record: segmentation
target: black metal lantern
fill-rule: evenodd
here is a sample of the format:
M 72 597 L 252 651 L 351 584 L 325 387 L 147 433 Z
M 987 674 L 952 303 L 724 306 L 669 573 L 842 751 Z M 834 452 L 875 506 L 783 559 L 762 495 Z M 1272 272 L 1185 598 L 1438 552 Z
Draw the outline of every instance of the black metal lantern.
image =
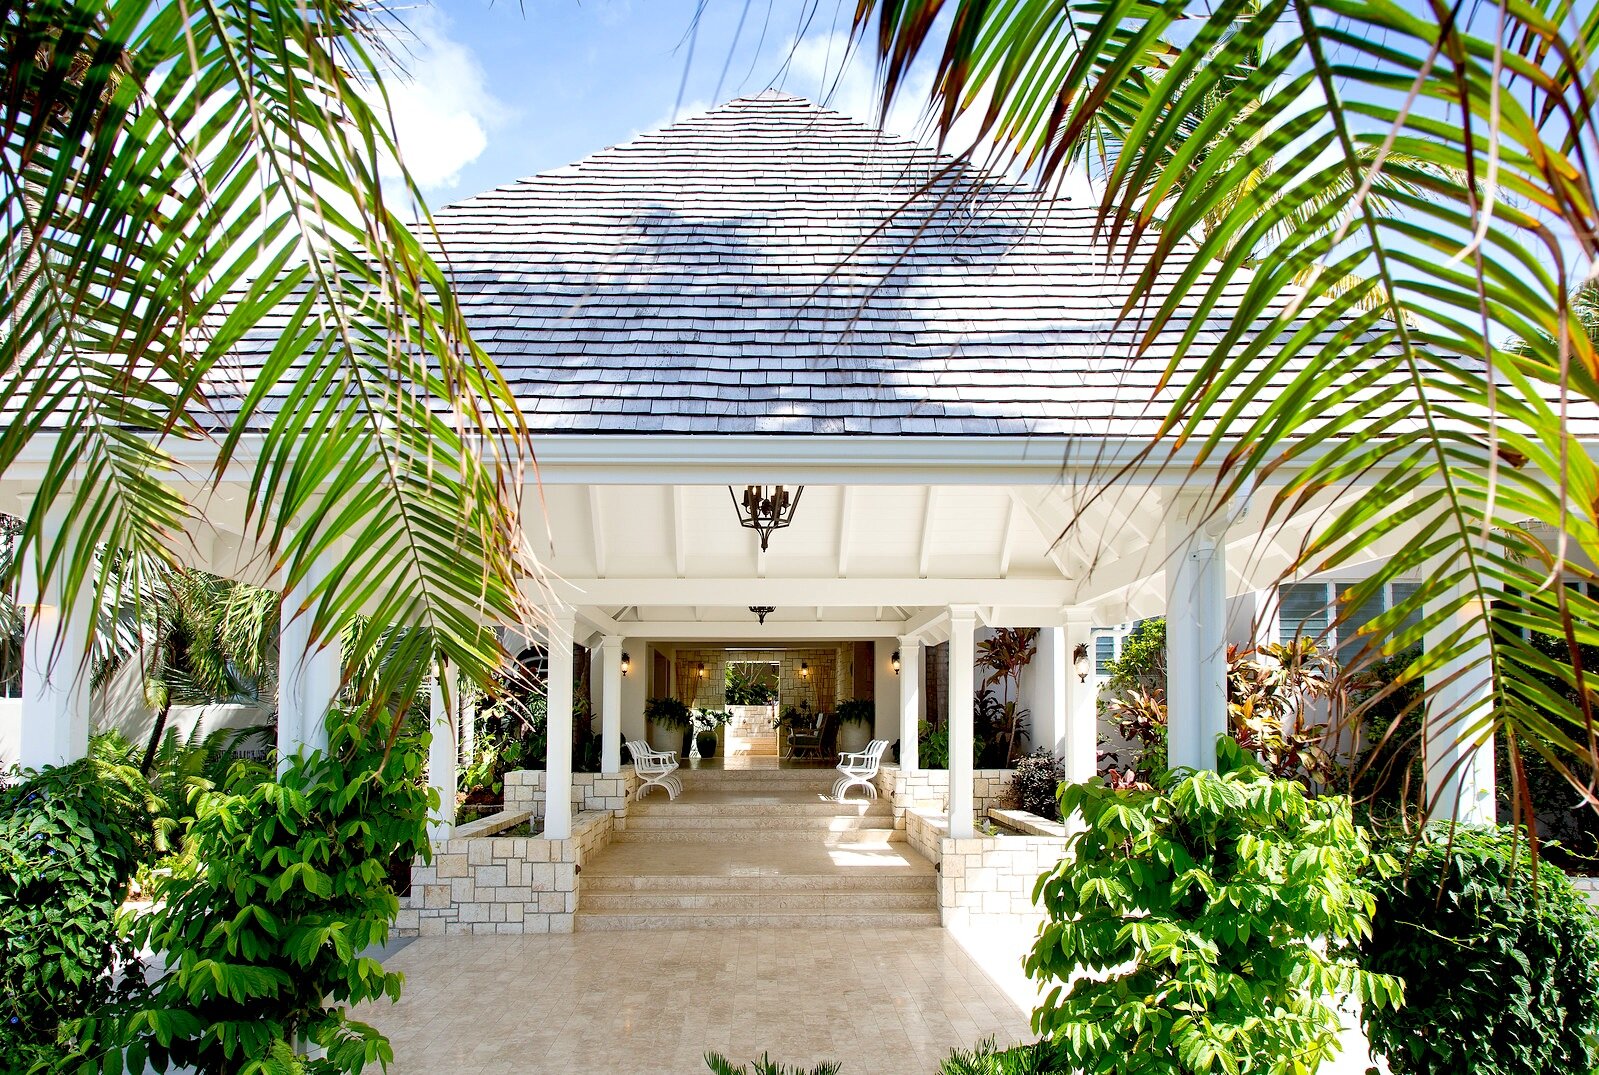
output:
M 762 552 L 767 550 L 770 535 L 776 530 L 789 526 L 803 491 L 804 486 L 798 486 L 791 491 L 782 485 L 770 486 L 750 485 L 745 487 L 741 501 L 730 485 L 729 492 L 739 514 L 740 526 L 758 531 Z
M 759 624 L 763 625 L 767 616 L 776 609 L 772 606 L 749 606 L 749 611 L 757 615 Z

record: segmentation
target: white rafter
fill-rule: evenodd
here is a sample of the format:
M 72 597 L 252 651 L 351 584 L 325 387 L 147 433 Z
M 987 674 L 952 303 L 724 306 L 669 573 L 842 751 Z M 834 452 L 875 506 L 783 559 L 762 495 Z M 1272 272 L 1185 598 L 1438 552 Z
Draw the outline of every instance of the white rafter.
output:
M 597 577 L 604 578 L 607 574 L 607 563 L 603 511 L 600 499 L 601 487 L 596 485 L 589 485 L 587 492 L 587 496 L 591 529 L 593 555 Z
M 684 529 L 685 512 L 683 485 L 672 485 L 670 496 L 670 527 L 673 543 L 674 572 L 677 578 L 687 577 L 686 563 L 687 551 Z
M 1013 493 L 1009 500 L 1006 513 L 997 575 L 1002 578 L 1008 577 L 1013 551 L 1015 524 L 1015 516 L 1017 508 L 1016 497 Z
M 847 577 L 854 504 L 854 487 L 845 485 L 842 490 L 839 516 L 837 573 L 840 578 Z
M 918 577 L 925 578 L 929 575 L 931 552 L 932 554 L 933 521 L 937 503 L 938 493 L 938 486 L 928 486 L 920 538 L 920 548 L 918 564 Z

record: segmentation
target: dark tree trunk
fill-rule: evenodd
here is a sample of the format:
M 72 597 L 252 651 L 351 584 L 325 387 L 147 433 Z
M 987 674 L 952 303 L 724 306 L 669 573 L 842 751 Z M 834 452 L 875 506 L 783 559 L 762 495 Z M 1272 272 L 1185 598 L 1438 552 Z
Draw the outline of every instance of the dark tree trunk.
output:
M 171 704 L 169 699 L 159 712 L 146 748 L 140 770 L 147 779 L 151 775 L 155 757 L 168 720 Z

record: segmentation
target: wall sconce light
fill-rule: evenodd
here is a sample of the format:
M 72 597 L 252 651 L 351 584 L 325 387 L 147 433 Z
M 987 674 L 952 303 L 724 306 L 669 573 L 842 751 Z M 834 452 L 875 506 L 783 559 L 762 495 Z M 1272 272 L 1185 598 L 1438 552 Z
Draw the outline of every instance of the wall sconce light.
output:
M 624 678 L 630 673 L 630 655 L 624 650 L 621 655 L 621 674 Z
M 702 662 L 697 664 L 697 669 L 696 669 L 698 678 L 703 679 L 706 677 L 706 665 Z
M 799 673 L 802 678 L 808 678 L 809 672 L 809 667 L 807 662 L 802 662 L 800 668 Z
M 893 671 L 897 676 L 900 673 L 901 667 L 901 656 L 900 651 L 896 649 L 892 654 L 891 659 L 891 663 Z
M 1073 651 L 1072 658 L 1075 669 L 1078 673 L 1080 682 L 1085 683 L 1088 675 L 1089 655 L 1087 642 L 1078 642 Z

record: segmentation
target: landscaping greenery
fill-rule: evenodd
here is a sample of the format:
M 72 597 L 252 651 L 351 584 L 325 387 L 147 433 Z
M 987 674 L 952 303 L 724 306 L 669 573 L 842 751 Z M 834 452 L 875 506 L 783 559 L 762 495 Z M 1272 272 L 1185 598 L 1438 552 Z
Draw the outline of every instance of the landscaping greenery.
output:
M 1061 820 L 1058 793 L 1065 776 L 1063 762 L 1046 748 L 1040 748 L 1018 762 L 1008 788 L 1008 793 L 1018 808 L 1054 821 Z
M 1599 922 L 1583 897 L 1551 862 L 1530 863 L 1526 839 L 1506 829 L 1480 829 L 1434 824 L 1415 843 L 1396 837 L 1392 854 L 1404 859 L 1404 871 L 1376 877 L 1371 933 L 1358 941 L 1358 958 L 1367 970 L 1404 979 L 1407 1001 L 1400 1009 L 1369 1005 L 1362 1014 L 1374 1052 L 1383 1055 L 1394 1075 L 1531 1075 L 1548 1072 L 1589 1072 L 1599 1068 Z
M 427 854 L 426 819 L 431 803 L 421 767 L 426 752 L 403 736 L 402 715 L 365 727 L 338 711 L 330 716 L 330 748 L 292 758 L 278 778 L 237 793 L 219 792 L 202 797 L 189 833 L 190 854 L 157 891 L 159 903 L 134 921 L 133 941 L 166 953 L 166 967 L 143 998 L 118 1015 L 135 1069 L 145 1055 L 159 1072 L 182 1066 L 222 1075 L 290 1055 L 309 1042 L 327 1051 L 317 1070 L 358 1073 L 368 1065 L 392 1061 L 392 1049 L 375 1030 L 350 1018 L 346 1006 L 399 993 L 401 978 L 362 953 L 386 941 L 399 904 L 388 879 L 391 860 Z
M 138 766 L 89 758 L 31 775 L 0 795 L 0 1071 L 24 1072 L 36 1063 L 48 1070 L 64 1055 L 98 1050 L 94 1033 L 81 1024 L 84 1016 L 114 1001 L 120 988 L 112 967 L 132 960 L 134 948 L 116 920 L 135 869 L 151 852 L 153 805 Z
M 1362 968 L 1342 946 L 1368 936 L 1375 906 L 1368 879 L 1389 867 L 1353 823 L 1347 799 L 1314 797 L 1297 781 L 1274 779 L 1236 744 L 1221 740 L 1219 771 L 1175 775 L 1158 791 L 1119 791 L 1088 784 L 1062 785 L 1061 812 L 1080 811 L 1085 827 L 1060 865 L 1041 878 L 1035 893 L 1049 917 L 1026 964 L 1029 974 L 1051 990 L 1034 1017 L 1034 1027 L 1056 1047 L 1063 1069 L 1108 1075 L 1220 1071 L 1307 1072 L 1336 1053 L 1340 1022 L 1333 997 L 1354 996 L 1372 1010 L 1396 1005 L 1403 995 L 1400 980 Z

